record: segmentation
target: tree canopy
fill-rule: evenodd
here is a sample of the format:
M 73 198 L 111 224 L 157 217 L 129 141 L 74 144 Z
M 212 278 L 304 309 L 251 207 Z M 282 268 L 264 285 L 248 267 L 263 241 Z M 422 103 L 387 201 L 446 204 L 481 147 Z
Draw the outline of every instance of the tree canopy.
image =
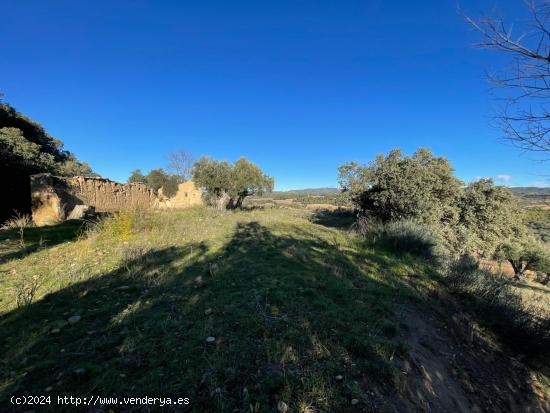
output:
M 0 221 L 6 218 L 16 210 L 23 213 L 30 212 L 30 175 L 46 172 L 64 176 L 87 175 L 95 175 L 87 163 L 79 161 L 74 154 L 63 149 L 63 143 L 49 135 L 40 124 L 21 114 L 12 107 L 6 104 L 0 104 L 0 179 L 7 202 L 3 202 L 0 208 Z
M 157 168 L 150 171 L 147 175 L 143 175 L 140 169 L 133 170 L 127 182 L 132 183 L 142 182 L 152 189 L 158 192 L 162 187 L 162 192 L 166 197 L 171 197 L 177 193 L 178 185 L 183 182 L 182 178 L 178 175 L 168 173 L 161 168 Z
M 462 182 L 454 176 L 453 170 L 448 160 L 441 157 L 436 157 L 427 149 L 420 149 L 411 156 L 404 156 L 399 149 L 391 151 L 387 156 L 379 155 L 374 162 L 364 166 L 354 162 L 345 164 L 339 168 L 339 180 L 341 188 L 364 219 L 385 223 L 406 220 L 413 220 L 428 227 L 449 251 L 456 254 L 468 253 L 481 257 L 492 257 L 502 242 L 517 238 L 527 230 L 523 221 L 523 215 L 516 199 L 507 188 L 495 186 L 491 179 L 482 179 L 464 186 Z
M 204 190 L 210 197 L 220 198 L 224 196 L 228 196 L 227 208 L 241 208 L 243 201 L 247 196 L 273 191 L 274 179 L 264 173 L 260 168 L 243 157 L 237 160 L 233 165 L 226 161 L 218 161 L 208 157 L 201 157 L 195 164 L 193 170 L 193 179 L 196 185 Z

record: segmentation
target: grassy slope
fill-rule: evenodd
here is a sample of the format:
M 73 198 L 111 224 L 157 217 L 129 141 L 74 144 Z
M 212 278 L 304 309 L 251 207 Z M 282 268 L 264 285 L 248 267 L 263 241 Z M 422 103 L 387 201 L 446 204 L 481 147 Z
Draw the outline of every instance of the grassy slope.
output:
M 157 213 L 141 234 L 133 235 L 116 228 L 47 249 L 3 265 L 0 288 L 1 330 L 0 406 L 10 394 L 25 392 L 29 394 L 63 394 L 166 395 L 190 397 L 195 411 L 231 411 L 235 409 L 271 411 L 281 398 L 294 408 L 314 406 L 325 411 L 344 411 L 351 408 L 351 398 L 367 402 L 371 390 L 382 383 L 389 393 L 398 383 L 391 359 L 404 348 L 396 337 L 398 328 L 393 315 L 395 303 L 410 299 L 414 294 L 402 284 L 402 277 L 423 273 L 426 267 L 410 258 L 401 258 L 370 250 L 344 232 L 309 222 L 304 212 L 275 210 L 222 214 L 202 209 Z M 15 310 L 12 287 L 20 278 L 40 276 L 43 284 L 34 303 L 26 309 Z M 72 326 L 65 320 L 76 314 L 82 319 Z M 209 335 L 217 338 L 213 345 L 204 341 Z

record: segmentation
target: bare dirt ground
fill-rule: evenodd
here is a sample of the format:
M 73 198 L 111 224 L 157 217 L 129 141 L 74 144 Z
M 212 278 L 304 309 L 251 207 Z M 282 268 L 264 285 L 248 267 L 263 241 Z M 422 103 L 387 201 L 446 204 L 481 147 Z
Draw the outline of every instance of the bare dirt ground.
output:
M 402 337 L 408 345 L 407 356 L 401 360 L 403 390 L 395 407 L 399 411 L 450 412 L 550 412 L 550 389 L 542 376 L 529 368 L 520 360 L 521 356 L 511 357 L 509 352 L 501 348 L 490 334 L 477 325 L 472 319 L 455 307 L 442 310 L 434 307 L 432 312 L 428 313 L 412 307 L 402 311 L 401 319 L 406 331 Z

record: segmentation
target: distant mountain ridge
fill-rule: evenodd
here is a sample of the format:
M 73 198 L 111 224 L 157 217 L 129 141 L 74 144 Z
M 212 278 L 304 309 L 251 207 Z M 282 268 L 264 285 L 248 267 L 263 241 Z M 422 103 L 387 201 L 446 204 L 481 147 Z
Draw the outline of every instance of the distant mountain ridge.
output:
M 296 189 L 284 191 L 273 191 L 273 194 L 278 195 L 314 195 L 312 196 L 319 195 L 332 195 L 337 194 L 341 191 L 337 188 L 324 187 L 326 188 L 314 188 Z
M 539 195 L 550 196 L 550 187 L 511 187 L 509 188 L 511 192 L 518 196 L 535 195 Z

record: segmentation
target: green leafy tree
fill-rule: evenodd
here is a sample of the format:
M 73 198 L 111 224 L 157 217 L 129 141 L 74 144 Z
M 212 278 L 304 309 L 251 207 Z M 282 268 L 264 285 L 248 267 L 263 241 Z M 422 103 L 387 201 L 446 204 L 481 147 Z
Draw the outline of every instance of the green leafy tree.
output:
M 146 178 L 142 173 L 140 169 L 136 169 L 131 172 L 131 174 L 127 180 L 128 183 L 146 183 Z
M 413 220 L 429 228 L 445 249 L 453 254 L 472 254 L 478 257 L 492 257 L 503 240 L 514 240 L 526 231 L 522 214 L 516 199 L 506 188 L 495 186 L 492 180 L 483 179 L 463 187 L 461 181 L 454 176 L 453 170 L 448 160 L 441 157 L 436 157 L 427 149 L 421 149 L 409 157 L 403 156 L 400 150 L 393 150 L 386 156 L 379 155 L 374 162 L 365 166 L 354 163 L 348 163 L 339 168 L 339 179 L 341 188 L 359 212 L 360 223 L 364 226 L 378 222 L 385 223 L 406 220 Z
M 495 253 L 495 258 L 502 260 L 507 260 L 513 268 L 517 280 L 521 279 L 528 270 L 536 271 L 546 275 L 550 272 L 550 254 L 547 247 L 538 241 L 530 234 L 525 236 L 511 239 L 499 245 Z
M 169 174 L 161 168 L 157 168 L 150 171 L 147 175 L 143 175 L 140 169 L 133 170 L 127 181 L 129 183 L 145 183 L 147 186 L 155 191 L 159 191 L 162 187 L 162 194 L 170 198 L 177 193 L 178 186 L 182 181 L 181 177 L 177 175 Z
M 41 125 L 16 111 L 13 107 L 0 103 L 0 183 L 3 189 L 3 193 L 7 202 L 0 203 L 0 221 L 10 216 L 15 210 L 21 213 L 30 213 L 30 175 L 46 172 L 58 175 L 70 176 L 77 175 L 93 175 L 92 171 L 88 164 L 80 162 L 72 153 L 63 149 L 63 143 L 49 135 Z
M 495 185 L 491 179 L 481 179 L 468 185 L 462 190 L 458 205 L 460 210 L 459 225 L 460 231 L 466 235 L 458 240 L 457 249 L 461 249 L 479 256 L 490 257 L 494 254 L 497 247 L 505 240 L 514 240 L 523 238 L 528 231 L 524 223 L 524 216 L 517 199 L 507 188 Z
M 454 206 L 459 194 L 461 181 L 454 177 L 452 168 L 447 160 L 441 157 L 436 157 L 427 149 L 420 149 L 410 157 L 405 157 L 399 149 L 394 149 L 386 156 L 380 155 L 376 157 L 375 161 L 365 166 L 352 162 L 339 167 L 339 180 L 342 190 L 346 192 L 357 209 L 365 216 L 385 222 L 410 219 L 422 222 L 438 222 L 451 219 L 457 215 Z
M 195 164 L 193 170 L 193 181 L 210 196 L 215 198 L 228 197 L 227 209 L 242 208 L 243 200 L 248 196 L 256 194 L 260 195 L 273 190 L 274 179 L 266 174 L 257 166 L 242 157 L 233 164 L 231 164 L 226 161 L 217 161 L 208 157 L 201 157 Z
M 155 191 L 159 191 L 162 187 L 162 191 L 165 196 L 170 197 L 176 194 L 178 189 L 178 185 L 182 182 L 182 178 L 176 175 L 172 175 L 167 173 L 161 168 L 157 168 L 149 172 L 145 178 L 146 184 Z

